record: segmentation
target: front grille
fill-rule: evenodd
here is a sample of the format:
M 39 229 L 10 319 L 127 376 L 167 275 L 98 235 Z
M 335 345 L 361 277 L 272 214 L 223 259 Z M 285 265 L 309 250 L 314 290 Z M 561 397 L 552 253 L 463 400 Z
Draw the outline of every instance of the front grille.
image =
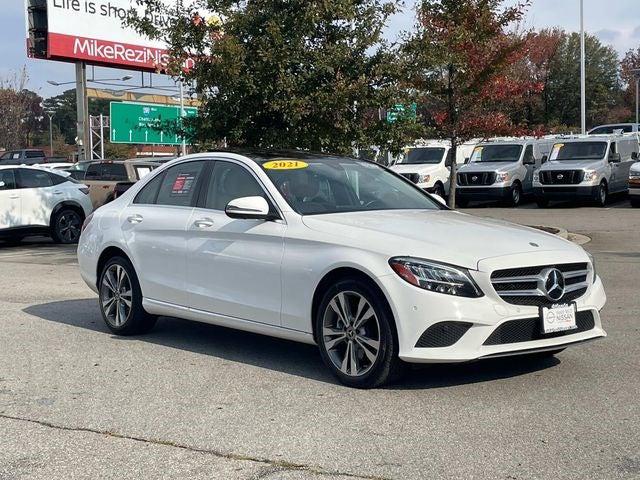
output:
M 572 185 L 581 183 L 584 177 L 584 171 L 580 170 L 555 170 L 551 171 L 542 171 L 539 176 L 541 185 Z
M 495 183 L 496 177 L 496 172 L 482 172 L 474 173 L 458 173 L 458 184 L 464 186 L 472 186 L 491 185 Z
M 412 182 L 417 184 L 419 181 L 419 174 L 415 173 L 401 173 L 402 177 L 403 176 Z
M 428 348 L 447 347 L 454 344 L 468 331 L 472 324 L 468 322 L 446 321 L 434 324 L 425 330 L 419 339 L 415 346 L 421 348 Z
M 496 292 L 505 302 L 516 305 L 533 306 L 550 306 L 554 304 L 572 302 L 586 293 L 588 286 L 588 263 L 571 263 L 569 264 L 514 268 L 494 271 L 491 275 L 491 282 Z M 545 278 L 541 275 L 543 271 L 549 268 L 555 268 L 562 272 L 565 282 L 565 294 L 559 299 L 554 301 L 547 298 L 543 290 Z
M 595 319 L 592 310 L 576 312 L 576 329 L 545 334 L 542 330 L 541 318 L 537 317 L 514 320 L 507 321 L 497 327 L 484 343 L 484 345 L 498 345 L 514 343 L 518 343 L 564 336 L 591 330 L 595 327 Z

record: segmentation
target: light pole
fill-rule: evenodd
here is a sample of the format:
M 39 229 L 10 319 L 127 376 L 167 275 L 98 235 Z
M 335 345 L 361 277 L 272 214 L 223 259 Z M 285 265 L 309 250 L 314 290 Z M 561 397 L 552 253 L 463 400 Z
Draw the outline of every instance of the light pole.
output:
M 580 0 L 580 56 L 581 54 L 580 62 L 581 80 L 580 78 L 581 86 L 581 130 L 583 135 L 586 134 L 586 84 L 585 61 L 585 42 L 584 19 L 584 0 Z
M 54 116 L 54 112 L 50 111 L 52 112 L 46 111 L 47 115 L 49 119 L 49 130 L 50 150 L 50 155 L 48 156 L 53 156 L 53 145 L 52 124 L 52 120 Z
M 640 68 L 635 69 L 631 69 L 630 71 L 633 75 L 635 79 L 635 120 L 636 124 L 640 123 Z

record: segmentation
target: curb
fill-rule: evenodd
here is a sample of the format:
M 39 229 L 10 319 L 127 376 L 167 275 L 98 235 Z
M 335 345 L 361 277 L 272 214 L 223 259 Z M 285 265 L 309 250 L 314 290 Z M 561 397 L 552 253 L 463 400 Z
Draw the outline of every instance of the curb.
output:
M 591 238 L 585 235 L 572 233 L 569 232 L 565 229 L 557 227 L 553 227 L 541 225 L 534 225 L 530 227 L 540 230 L 559 236 L 559 237 L 570 241 L 576 244 L 581 245 L 585 244 L 591 241 Z

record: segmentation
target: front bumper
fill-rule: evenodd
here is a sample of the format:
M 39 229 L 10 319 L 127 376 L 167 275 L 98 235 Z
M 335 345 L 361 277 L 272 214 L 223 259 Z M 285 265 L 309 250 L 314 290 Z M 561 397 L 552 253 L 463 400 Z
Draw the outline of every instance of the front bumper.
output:
M 513 305 L 505 302 L 494 291 L 489 279 L 489 274 L 484 272 L 471 272 L 474 279 L 485 295 L 479 298 L 462 298 L 422 290 L 409 284 L 394 274 L 386 275 L 377 279 L 390 300 L 396 322 L 399 344 L 399 358 L 410 363 L 435 363 L 464 362 L 489 357 L 523 354 L 539 351 L 556 349 L 607 336 L 602 327 L 599 313 L 607 300 L 601 281 L 598 277 L 584 295 L 576 300 L 579 315 L 593 315 L 593 326 L 583 331 L 555 336 L 538 334 L 534 340 L 494 344 L 490 338 L 503 324 L 517 320 L 538 321 L 539 311 L 536 306 Z M 443 322 L 465 324 L 466 329 L 459 339 L 449 346 L 418 346 L 423 335 L 429 328 Z
M 636 185 L 629 185 L 629 195 L 635 198 L 640 198 L 640 184 Z
M 578 185 L 545 185 L 543 186 L 534 186 L 534 194 L 536 198 L 553 199 L 563 200 L 581 198 L 595 198 L 597 195 L 599 186 L 597 185 L 582 186 Z
M 476 200 L 480 201 L 485 200 L 504 200 L 511 197 L 511 187 L 465 187 L 457 186 L 456 191 L 456 195 L 460 198 L 467 200 Z

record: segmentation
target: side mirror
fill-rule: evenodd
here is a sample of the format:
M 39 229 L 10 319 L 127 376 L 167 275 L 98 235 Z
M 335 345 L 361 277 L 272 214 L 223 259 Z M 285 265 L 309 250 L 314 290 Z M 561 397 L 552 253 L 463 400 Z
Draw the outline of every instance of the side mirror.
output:
M 464 160 L 464 164 L 468 164 L 470 160 L 470 157 L 466 157 Z
M 546 163 L 548 161 L 548 157 L 547 155 L 543 155 L 541 161 L 542 164 Z
M 263 197 L 257 196 L 253 196 L 249 197 L 243 197 L 235 199 L 229 202 L 226 207 L 225 210 L 226 215 L 235 219 L 258 219 L 267 220 L 272 218 L 268 202 Z
M 535 158 L 531 157 L 527 159 L 524 159 L 523 161 L 523 165 L 535 165 Z
M 617 163 L 621 162 L 621 158 L 620 153 L 615 153 L 611 156 L 610 161 L 612 163 Z
M 431 197 L 433 198 L 446 207 L 447 207 L 447 204 L 444 198 L 439 195 L 435 194 L 432 194 Z
M 639 157 L 638 152 L 632 152 L 631 155 L 631 159 L 634 160 L 638 160 Z

